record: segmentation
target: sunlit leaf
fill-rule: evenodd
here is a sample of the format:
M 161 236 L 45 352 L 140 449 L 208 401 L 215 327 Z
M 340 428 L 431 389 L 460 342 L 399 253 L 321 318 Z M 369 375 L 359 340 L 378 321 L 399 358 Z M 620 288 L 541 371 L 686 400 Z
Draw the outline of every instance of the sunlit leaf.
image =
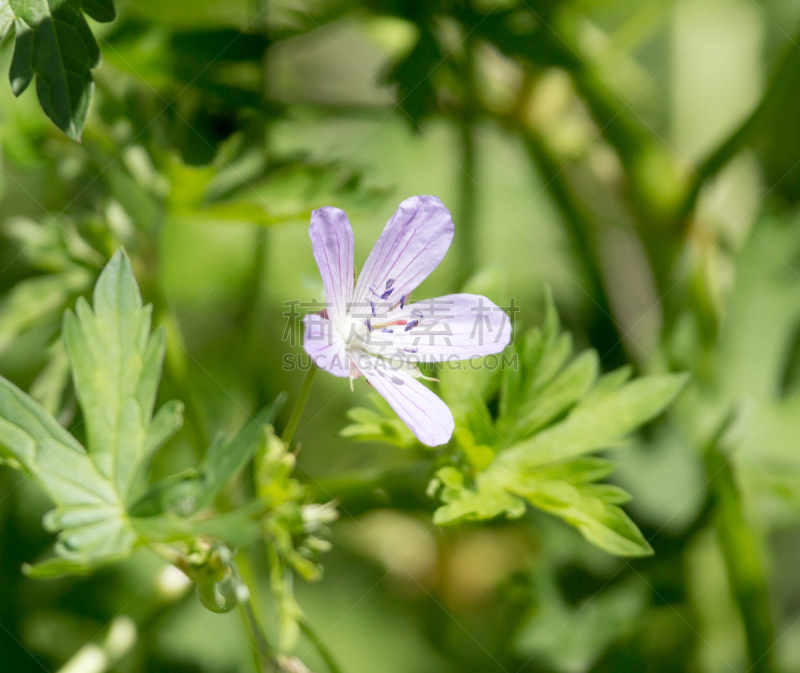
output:
M 100 470 L 114 485 L 122 501 L 128 505 L 142 496 L 148 482 L 147 473 L 154 453 L 169 434 L 163 425 L 178 425 L 182 405 L 176 402 L 160 413 L 158 426 L 151 428 L 153 408 L 166 346 L 166 333 L 163 327 L 150 334 L 151 307 L 143 307 L 140 293 L 127 256 L 120 250 L 104 269 L 95 287 L 93 298 L 94 310 L 82 299 L 78 300 L 75 313 L 68 311 L 64 319 L 63 334 L 73 370 L 77 394 L 86 420 L 89 452 Z M 170 419 L 164 420 L 163 413 Z
M 91 70 L 99 65 L 101 57 L 98 45 L 81 11 L 81 3 L 74 0 L 7 0 L 0 14 L 0 26 L 6 25 L 9 10 L 13 13 L 16 36 L 16 43 L 10 71 L 12 90 L 17 97 L 26 89 L 35 76 L 37 93 L 41 106 L 48 117 L 72 139 L 80 140 L 94 89 Z M 86 11 L 97 20 L 108 21 L 114 18 L 113 4 L 108 0 L 92 0 L 85 4 Z
M 45 527 L 59 534 L 56 550 L 65 563 L 85 566 L 127 555 L 131 550 L 138 536 L 125 519 L 124 505 L 110 481 L 101 474 L 83 447 L 38 404 L 26 394 L 4 379 L 0 378 L 0 443 L 44 489 L 57 507 L 46 516 Z
M 213 441 L 202 462 L 197 469 L 169 477 L 154 483 L 131 509 L 138 516 L 152 516 L 165 512 L 177 514 L 182 517 L 187 517 L 210 506 L 232 477 L 250 461 L 266 440 L 265 430 L 274 420 L 285 400 L 285 394 L 281 394 L 271 404 L 245 423 L 233 437 L 227 440 L 220 436 Z M 164 426 L 164 433 L 175 427 L 174 412 L 166 414 L 163 421 L 159 421 L 160 411 L 154 420 L 151 432 L 161 432 L 157 426 Z M 164 405 L 162 412 L 169 406 Z
M 485 402 L 475 405 L 482 425 L 491 428 L 481 434 L 492 439 L 481 445 L 469 429 L 474 410 L 458 415 L 455 436 L 466 460 L 464 472 L 452 466 L 439 469 L 429 492 L 438 492 L 444 505 L 435 512 L 434 521 L 443 525 L 462 520 L 489 519 L 497 516 L 518 517 L 525 513 L 526 503 L 557 516 L 579 530 L 587 540 L 611 553 L 625 557 L 652 554 L 650 546 L 619 505 L 626 503 L 631 497 L 619 487 L 598 482 L 613 471 L 614 463 L 588 454 L 615 447 L 638 428 L 654 418 L 671 402 L 686 381 L 683 375 L 648 376 L 627 382 L 631 372 L 625 368 L 598 378 L 598 360 L 595 352 L 587 351 L 570 361 L 571 339 L 560 332 L 558 317 L 549 299 L 544 327 L 525 334 L 513 347 L 519 357 L 517 366 L 502 370 L 496 428 L 492 428 Z
M 341 436 L 362 441 L 381 441 L 402 448 L 407 448 L 418 444 L 416 438 L 404 423 L 400 420 L 381 396 L 376 393 L 370 393 L 369 399 L 375 410 L 361 407 L 350 409 L 347 414 L 352 423 L 340 431 Z

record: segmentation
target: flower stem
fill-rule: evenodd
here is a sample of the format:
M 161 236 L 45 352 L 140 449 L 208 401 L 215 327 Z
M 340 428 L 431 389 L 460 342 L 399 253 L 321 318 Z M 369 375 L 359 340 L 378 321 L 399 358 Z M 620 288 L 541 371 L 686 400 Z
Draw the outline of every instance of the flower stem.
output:
M 306 620 L 301 618 L 298 622 L 299 627 L 317 651 L 325 663 L 331 673 L 343 673 L 342 669 L 338 664 L 328 648 Z
M 281 667 L 277 661 L 273 650 L 269 643 L 262 625 L 253 605 L 253 592 L 257 583 L 249 563 L 249 559 L 243 554 L 236 565 L 236 571 L 241 581 L 247 588 L 247 597 L 239 601 L 239 605 L 242 616 L 249 629 L 250 640 L 253 647 L 255 665 L 257 673 L 280 673 Z
M 744 625 L 750 669 L 754 673 L 772 673 L 775 669 L 773 653 L 775 642 L 768 588 L 759 540 L 755 532 L 745 517 L 742 506 L 741 498 L 729 458 L 720 451 L 717 437 L 706 446 L 705 459 L 713 505 L 713 513 L 717 536 L 723 555 L 732 594 L 738 606 Z
M 787 94 L 794 85 L 800 72 L 800 54 L 795 48 L 795 41 L 800 38 L 800 34 L 795 34 L 779 62 L 759 103 L 747 118 L 718 146 L 700 163 L 694 173 L 694 179 L 678 212 L 678 219 L 683 235 L 687 233 L 692 215 L 702 188 L 707 182 L 715 177 L 739 151 L 751 141 L 755 133 L 760 130 L 778 105 L 784 101 Z
M 477 209 L 476 158 L 476 113 L 474 73 L 474 42 L 468 38 L 465 45 L 464 79 L 465 83 L 465 98 L 459 126 L 462 159 L 459 189 L 458 232 L 457 240 L 460 269 L 457 280 L 459 290 L 473 274 L 476 266 L 477 246 Z
M 281 438 L 284 443 L 289 444 L 293 437 L 309 395 L 316 368 L 313 364 L 308 371 L 302 385 L 288 422 L 285 428 Z
M 263 629 L 253 608 L 249 600 L 240 603 L 240 607 L 243 617 L 249 628 L 250 639 L 254 649 L 254 660 L 257 672 L 267 671 L 269 673 L 280 673 L 279 666 L 272 656 L 271 651 L 263 633 Z

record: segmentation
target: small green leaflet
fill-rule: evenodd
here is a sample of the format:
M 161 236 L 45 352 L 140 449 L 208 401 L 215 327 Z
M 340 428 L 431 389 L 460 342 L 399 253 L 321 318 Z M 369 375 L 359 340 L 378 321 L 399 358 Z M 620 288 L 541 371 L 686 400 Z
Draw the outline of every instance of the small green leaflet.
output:
M 360 407 L 352 408 L 346 413 L 352 422 L 340 432 L 340 436 L 361 441 L 382 441 L 400 448 L 407 448 L 420 445 L 413 434 L 403 422 L 399 419 L 385 400 L 378 393 L 369 393 L 369 400 L 376 410 Z
M 42 108 L 49 118 L 72 139 L 80 141 L 94 89 L 91 70 L 99 66 L 101 59 L 100 49 L 81 10 L 97 21 L 108 22 L 115 18 L 114 0 L 4 0 L 0 0 L 0 35 L 4 36 L 14 25 L 16 41 L 10 71 L 11 89 L 16 97 L 26 90 L 35 75 L 37 94 Z
M 124 507 L 111 483 L 99 471 L 82 446 L 37 403 L 25 393 L 0 376 L 0 444 L 38 481 L 57 506 L 45 517 L 45 528 L 59 534 L 56 551 L 61 561 L 69 567 L 78 568 L 123 557 L 131 551 L 137 536 L 124 518 Z
M 544 329 L 529 331 L 514 346 L 519 366 L 502 371 L 497 417 L 493 422 L 487 408 L 478 414 L 471 414 L 469 427 L 457 427 L 455 435 L 467 464 L 466 470 L 448 466 L 439 470 L 429 492 L 439 491 L 444 505 L 435 512 L 434 522 L 442 525 L 465 519 L 489 519 L 503 514 L 511 518 L 522 516 L 527 503 L 557 516 L 578 529 L 590 542 L 621 557 L 652 554 L 650 546 L 619 505 L 628 501 L 629 495 L 616 486 L 596 482 L 614 471 L 614 464 L 589 454 L 618 445 L 633 431 L 659 414 L 672 400 L 686 381 L 682 374 L 643 377 L 629 382 L 630 371 L 624 368 L 598 378 L 598 361 L 595 352 L 588 351 L 569 361 L 572 341 L 560 331 L 556 312 L 550 301 Z M 478 434 L 485 444 L 475 444 Z M 450 381 L 452 391 L 458 387 Z
M 165 334 L 163 328 L 150 335 L 150 307 L 142 307 L 141 297 L 127 256 L 119 250 L 100 275 L 94 293 L 94 312 L 84 300 L 78 300 L 75 313 L 65 313 L 63 336 L 87 427 L 89 452 L 34 400 L 4 379 L 0 378 L 0 446 L 42 485 L 57 507 L 45 516 L 44 527 L 59 534 L 55 558 L 31 569 L 30 573 L 47 577 L 66 572 L 84 572 L 93 566 L 127 556 L 140 536 L 128 516 L 129 505 L 147 489 L 149 465 L 154 454 L 182 425 L 182 404 L 175 401 L 166 403 L 153 418 L 152 414 L 165 350 Z
M 286 393 L 280 393 L 274 401 L 245 423 L 233 437 L 227 440 L 220 436 L 213 441 L 198 469 L 168 477 L 152 484 L 145 494 L 130 509 L 135 516 L 153 516 L 164 513 L 175 514 L 181 517 L 188 517 L 210 506 L 232 477 L 264 446 L 267 439 L 267 429 L 271 426 L 285 401 Z

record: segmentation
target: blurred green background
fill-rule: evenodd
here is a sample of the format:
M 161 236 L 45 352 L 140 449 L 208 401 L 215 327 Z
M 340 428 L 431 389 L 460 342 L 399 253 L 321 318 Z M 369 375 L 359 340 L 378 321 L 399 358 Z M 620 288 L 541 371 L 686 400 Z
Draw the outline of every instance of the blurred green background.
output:
M 329 204 L 346 209 L 356 235 L 356 262 L 359 267 L 400 200 L 415 194 L 437 194 L 453 213 L 457 235 L 447 258 L 417 292 L 420 298 L 454 292 L 467 281 L 519 307 L 515 331 L 542 323 L 546 285 L 578 347 L 595 347 L 606 371 L 629 362 L 639 373 L 687 371 L 692 381 L 668 413 L 612 456 L 621 466 L 613 479 L 635 496 L 627 509 L 656 552 L 651 558 L 623 560 L 594 548 L 561 522 L 533 511 L 518 521 L 442 529 L 430 525 L 431 505 L 377 489 L 350 499 L 344 484 L 353 470 L 400 470 L 420 456 L 384 444 L 356 443 L 340 436 L 348 409 L 365 403 L 367 387 L 319 375 L 295 438 L 301 445 L 297 477 L 343 504 L 321 582 L 294 586 L 308 619 L 347 672 L 800 671 L 800 230 L 800 3 L 790 0 L 192 0 L 119 2 L 114 23 L 92 25 L 104 57 L 82 143 L 70 141 L 43 115 L 32 89 L 15 99 L 7 85 L 0 86 L 2 237 L 0 244 L 0 371 L 70 422 L 76 407 L 58 337 L 62 311 L 91 290 L 102 264 L 123 243 L 158 321 L 176 329 L 160 397 L 187 399 L 189 424 L 158 457 L 157 474 L 169 474 L 195 463 L 198 439 L 234 429 L 283 389 L 296 397 L 304 373 L 284 366 L 284 356 L 300 354 L 298 321 L 284 303 L 323 297 L 307 234 L 310 209 Z M 0 666 L 4 671 L 251 672 L 253 659 L 237 612 L 219 616 L 205 611 L 177 574 L 147 550 L 92 577 L 39 581 L 22 577 L 20 565 L 43 555 L 53 541 L 41 528 L 47 498 L 19 472 L 0 466 Z M 724 462 L 712 463 L 705 448 L 731 413 L 724 431 Z M 306 639 L 297 651 L 316 671 L 325 668 Z M 10 67 L 12 39 L 0 51 L 3 73 Z M 111 654 L 98 669 L 93 646 Z M 267 562 L 256 573 L 267 583 Z

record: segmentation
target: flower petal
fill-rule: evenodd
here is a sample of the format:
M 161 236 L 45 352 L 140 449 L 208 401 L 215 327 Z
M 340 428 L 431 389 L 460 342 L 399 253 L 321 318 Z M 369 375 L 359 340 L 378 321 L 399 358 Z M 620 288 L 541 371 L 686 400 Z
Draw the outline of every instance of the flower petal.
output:
M 313 252 L 323 281 L 328 314 L 335 323 L 347 314 L 347 305 L 353 296 L 354 272 L 354 238 L 352 228 L 344 211 L 330 206 L 312 211 L 309 232 L 312 242 Z
M 345 344 L 332 322 L 319 313 L 313 313 L 305 316 L 303 320 L 305 326 L 304 349 L 316 366 L 338 377 L 349 377 L 351 362 L 345 350 Z
M 403 201 L 387 224 L 369 256 L 358 280 L 353 300 L 359 312 L 369 313 L 369 301 L 382 300 L 397 304 L 403 296 L 407 297 L 433 270 L 441 262 L 450 246 L 454 232 L 454 226 L 449 212 L 438 198 L 433 196 L 415 196 Z
M 430 390 L 404 370 L 400 369 L 381 359 L 361 354 L 356 360 L 356 364 L 376 390 L 385 398 L 392 408 L 423 444 L 430 446 L 438 446 L 448 442 L 454 430 L 454 420 L 452 414 L 446 404 Z
M 511 323 L 505 311 L 483 296 L 467 294 L 455 294 L 418 302 L 379 316 L 376 320 L 378 327 L 369 335 L 370 340 L 363 346 L 371 352 L 387 358 L 398 358 L 417 363 L 466 360 L 501 352 L 509 343 L 511 336 Z M 379 328 L 382 324 L 398 323 L 385 328 Z

